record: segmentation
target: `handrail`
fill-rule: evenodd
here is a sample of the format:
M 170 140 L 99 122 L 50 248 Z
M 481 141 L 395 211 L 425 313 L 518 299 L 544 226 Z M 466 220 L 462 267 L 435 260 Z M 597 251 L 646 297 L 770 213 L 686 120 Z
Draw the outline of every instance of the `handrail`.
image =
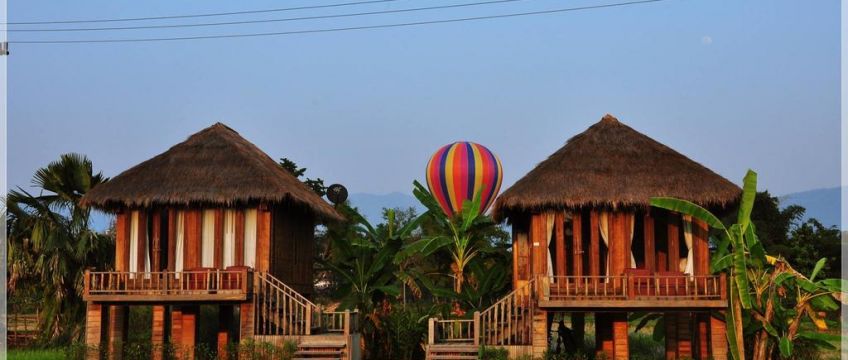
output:
M 112 295 L 186 295 L 209 294 L 247 294 L 249 290 L 249 270 L 245 269 L 230 270 L 211 269 L 207 270 L 175 271 L 94 271 L 86 270 L 84 276 L 84 296 Z
M 532 343 L 532 320 L 535 306 L 536 286 L 536 280 L 532 279 L 511 292 L 475 316 L 476 325 L 479 330 L 480 341 L 486 345 L 528 345 Z
M 624 301 L 637 299 L 642 300 L 669 301 L 688 300 L 726 300 L 726 281 L 723 275 L 704 275 L 626 274 L 617 276 L 540 276 L 541 300 L 547 301 L 578 300 L 611 300 Z
M 266 272 L 256 272 L 254 304 L 255 311 L 254 334 L 259 335 L 311 335 L 313 324 L 314 311 L 320 308 L 293 289 Z

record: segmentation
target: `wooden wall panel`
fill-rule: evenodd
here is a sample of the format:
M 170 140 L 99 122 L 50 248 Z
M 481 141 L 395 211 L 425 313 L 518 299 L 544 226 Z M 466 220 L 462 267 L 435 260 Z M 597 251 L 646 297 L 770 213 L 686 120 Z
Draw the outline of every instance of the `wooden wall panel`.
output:
M 161 271 L 162 269 L 161 265 L 162 249 L 162 226 L 161 222 L 162 214 L 159 210 L 152 211 L 151 220 L 151 241 L 152 245 L 151 252 L 151 271 Z
M 584 254 L 583 247 L 583 231 L 582 226 L 583 224 L 581 212 L 577 211 L 572 214 L 572 249 L 573 253 L 572 260 L 572 275 L 577 276 L 583 276 L 583 258 Z
M 692 227 L 693 231 L 693 249 L 694 263 L 693 270 L 695 275 L 706 275 L 710 274 L 709 265 L 710 259 L 709 242 L 708 238 L 709 230 L 707 224 L 701 220 L 693 219 Z
M 240 209 L 236 210 L 235 223 L 235 265 L 240 266 L 244 265 L 244 246 L 245 236 L 244 236 L 245 218 L 244 211 Z
M 167 234 L 167 252 L 168 258 L 167 267 L 168 271 L 174 271 L 176 262 L 176 239 L 177 235 L 176 232 L 177 210 L 169 209 L 168 212 L 168 218 L 167 223 L 168 229 Z
M 200 257 L 202 253 L 201 248 L 202 212 L 198 209 L 191 209 L 184 212 L 184 228 L 185 232 L 184 239 L 184 258 L 183 263 L 186 270 L 201 267 Z
M 258 209 L 257 216 L 257 228 L 256 261 L 256 271 L 269 272 L 270 268 L 270 248 L 271 226 L 271 213 L 269 209 L 263 206 Z
M 556 261 L 555 259 L 556 270 L 555 275 L 563 276 L 567 274 L 567 265 L 565 237 L 565 217 L 563 212 L 557 212 L 555 216 L 555 223 L 554 227 L 555 235 L 555 253 Z
M 513 268 L 513 288 L 516 289 L 526 281 L 531 278 L 531 258 L 529 240 L 529 230 L 528 226 L 529 222 L 529 218 L 521 218 L 513 223 L 512 231 L 513 235 L 513 255 L 514 259 Z
M 644 246 L 645 252 L 644 256 L 645 262 L 645 268 L 653 272 L 656 270 L 656 251 L 654 233 L 654 220 L 649 210 L 644 215 L 643 227 L 644 233 Z
M 668 212 L 667 217 L 667 232 L 668 254 L 668 267 L 669 271 L 679 271 L 680 267 L 680 214 Z
M 117 214 L 116 218 L 115 247 L 116 251 L 115 258 L 115 267 L 116 271 L 129 271 L 129 245 L 130 211 L 124 211 Z
M 609 250 L 610 276 L 619 276 L 623 274 L 625 269 L 629 268 L 630 262 L 629 240 L 627 237 L 629 233 L 629 226 L 626 213 L 622 212 L 615 212 L 610 215 L 611 219 L 609 239 Z
M 588 258 L 589 266 L 589 275 L 595 276 L 600 275 L 600 245 L 599 223 L 598 214 L 595 210 L 591 210 L 590 215 L 590 227 L 589 231 L 590 237 L 589 254 Z
M 141 209 L 138 213 L 138 224 L 137 228 L 138 232 L 137 251 L 137 264 L 138 268 L 132 270 L 135 271 L 144 272 L 147 261 L 148 254 L 147 251 L 148 244 L 147 229 L 147 212 Z
M 224 250 L 223 241 L 224 219 L 224 214 L 223 209 L 216 209 L 214 219 L 215 224 L 214 227 L 214 246 L 215 246 L 213 263 L 215 268 L 223 269 L 223 248 Z
M 176 346 L 178 351 L 183 345 L 183 340 L 182 336 L 183 334 L 182 309 L 179 307 L 173 307 L 171 314 L 171 329 L 170 333 L 171 337 L 169 341 Z

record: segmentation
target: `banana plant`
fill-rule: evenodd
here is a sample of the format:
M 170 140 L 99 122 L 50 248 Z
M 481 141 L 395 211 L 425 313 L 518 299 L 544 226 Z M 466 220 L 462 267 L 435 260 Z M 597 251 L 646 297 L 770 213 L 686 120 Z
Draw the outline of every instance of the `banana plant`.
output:
M 736 360 L 745 360 L 743 324 L 743 309 L 750 309 L 752 305 L 752 298 L 749 283 L 747 268 L 750 254 L 762 255 L 763 259 L 757 256 L 751 261 L 763 261 L 765 254 L 761 245 L 756 239 L 751 217 L 756 192 L 757 174 L 749 169 L 743 181 L 743 190 L 736 223 L 728 227 L 721 222 L 718 217 L 696 204 L 685 200 L 667 197 L 656 197 L 651 199 L 652 206 L 691 216 L 704 222 L 714 229 L 718 230 L 719 236 L 718 249 L 711 264 L 711 271 L 715 272 L 728 269 L 732 282 L 729 291 L 729 303 L 726 315 L 726 321 L 730 324 L 727 328 L 727 333 L 731 357 Z
M 429 191 L 415 180 L 413 194 L 429 210 L 421 216 L 430 218 L 441 231 L 434 235 L 426 237 L 409 245 L 402 251 L 401 256 L 410 256 L 416 253 L 427 256 L 443 249 L 449 252 L 452 259 L 451 270 L 454 284 L 453 289 L 456 294 L 461 294 L 465 281 L 465 272 L 470 263 L 482 250 L 481 242 L 486 239 L 480 234 L 486 229 L 494 225 L 493 219 L 481 213 L 481 191 L 475 194 L 473 200 L 464 202 L 461 211 L 453 217 L 448 217 L 442 210 L 437 201 Z

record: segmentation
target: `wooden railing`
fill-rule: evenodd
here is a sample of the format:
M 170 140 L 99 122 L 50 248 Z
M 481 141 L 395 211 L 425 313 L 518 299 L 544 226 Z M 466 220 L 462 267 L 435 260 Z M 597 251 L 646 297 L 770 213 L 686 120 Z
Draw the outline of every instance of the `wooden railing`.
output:
M 479 313 L 475 313 L 474 319 L 448 319 L 446 320 L 434 318 L 429 318 L 428 329 L 428 344 L 467 343 L 479 344 L 479 335 L 477 331 L 480 328 L 476 325 L 479 323 Z
M 330 333 L 343 333 L 358 330 L 358 310 L 350 311 L 349 309 L 344 311 L 320 311 L 320 328 L 324 331 Z
M 541 301 L 598 300 L 618 301 L 639 300 L 668 301 L 693 300 L 726 300 L 726 278 L 721 275 L 660 275 L 656 274 L 646 275 L 625 274 L 621 276 L 548 276 L 540 277 Z
M 251 286 L 250 271 L 245 269 L 233 270 L 211 270 L 205 270 L 176 272 L 172 271 L 145 272 L 108 271 L 96 272 L 86 270 L 84 278 L 84 297 L 89 300 L 98 301 L 150 301 L 174 299 L 179 300 L 216 300 L 227 299 L 236 300 L 247 297 Z
M 256 335 L 310 335 L 312 331 L 315 312 L 320 312 L 320 308 L 293 289 L 269 274 L 262 272 L 256 272 L 254 295 L 255 315 L 254 330 Z
M 532 321 L 534 304 L 533 295 L 536 290 L 536 282 L 532 280 L 525 284 L 504 297 L 479 314 L 479 323 L 481 340 L 484 345 L 530 345 L 532 341 Z

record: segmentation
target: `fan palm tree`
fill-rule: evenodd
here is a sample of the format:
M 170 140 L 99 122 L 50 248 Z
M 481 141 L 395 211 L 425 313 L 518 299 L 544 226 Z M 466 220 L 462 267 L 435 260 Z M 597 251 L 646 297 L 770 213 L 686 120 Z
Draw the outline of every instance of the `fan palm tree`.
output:
M 44 340 L 69 341 L 80 338 L 84 314 L 84 303 L 82 299 L 84 269 L 92 267 L 102 268 L 111 262 L 115 247 L 109 235 L 97 233 L 90 229 L 90 209 L 80 207 L 80 200 L 89 189 L 108 180 L 100 173 L 94 173 L 91 161 L 81 154 L 63 154 L 60 159 L 37 171 L 32 180 L 33 186 L 39 190 L 37 196 L 19 188 L 10 192 L 6 200 L 7 212 L 9 289 L 13 294 L 16 288 L 28 286 L 39 290 L 44 298 L 41 323 L 42 336 Z

